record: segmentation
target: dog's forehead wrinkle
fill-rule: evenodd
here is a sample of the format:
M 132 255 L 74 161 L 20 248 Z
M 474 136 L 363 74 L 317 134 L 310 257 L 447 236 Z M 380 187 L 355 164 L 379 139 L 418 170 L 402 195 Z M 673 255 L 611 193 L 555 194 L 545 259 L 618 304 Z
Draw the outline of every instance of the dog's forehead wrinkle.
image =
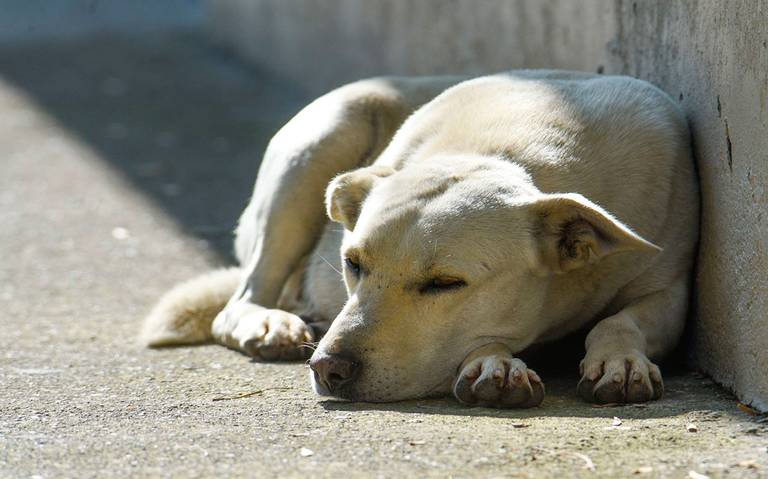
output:
M 368 215 L 351 236 L 350 244 L 360 259 L 369 269 L 414 281 L 441 274 L 463 276 L 481 275 L 491 269 L 481 267 L 480 263 L 493 264 L 495 268 L 516 260 L 520 241 L 525 239 L 528 228 L 512 210 L 522 201 L 517 197 L 510 199 L 508 190 L 495 191 L 467 199 L 461 188 L 425 203 L 403 205 L 390 209 L 384 208 Z M 498 233 L 501 228 L 505 233 L 500 239 Z M 380 198 L 376 207 L 384 205 Z
M 459 192 L 457 196 L 469 196 L 473 193 L 480 195 L 492 195 L 497 192 L 518 194 L 532 191 L 532 178 L 523 168 L 500 157 L 491 157 L 472 155 L 451 154 L 441 155 L 427 159 L 424 163 L 412 165 L 408 168 L 402 169 L 375 188 L 373 194 L 387 198 L 387 207 L 393 207 L 397 201 L 408 204 L 419 203 L 427 203 L 446 194 Z

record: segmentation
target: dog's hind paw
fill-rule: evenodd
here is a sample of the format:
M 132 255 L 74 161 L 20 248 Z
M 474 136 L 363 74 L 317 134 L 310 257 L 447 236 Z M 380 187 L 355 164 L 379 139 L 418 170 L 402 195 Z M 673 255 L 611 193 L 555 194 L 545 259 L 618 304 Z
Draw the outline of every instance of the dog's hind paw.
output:
M 636 353 L 617 354 L 598 360 L 588 357 L 583 360 L 580 367 L 582 376 L 577 388 L 580 396 L 586 401 L 600 404 L 613 403 L 635 403 L 658 399 L 663 395 L 664 388 L 660 369 L 643 354 Z
M 527 368 L 524 362 L 514 357 L 501 355 L 491 355 L 476 358 L 465 364 L 454 384 L 453 391 L 455 397 L 464 404 L 471 405 L 501 408 L 527 408 L 537 406 L 542 402 L 545 392 L 544 385 L 539 376 L 532 370 Z
M 266 360 L 295 360 L 308 358 L 313 350 L 307 345 L 315 339 L 311 328 L 299 317 L 291 313 L 277 309 L 261 309 L 250 313 L 241 317 L 232 335 L 238 342 L 240 349 L 255 358 Z

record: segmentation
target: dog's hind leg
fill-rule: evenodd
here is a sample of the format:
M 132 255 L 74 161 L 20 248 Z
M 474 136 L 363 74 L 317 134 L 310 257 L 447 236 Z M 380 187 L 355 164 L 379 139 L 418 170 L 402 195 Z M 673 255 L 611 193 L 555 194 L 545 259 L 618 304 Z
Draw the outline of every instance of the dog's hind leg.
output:
M 295 348 L 303 342 L 314 340 L 314 334 L 297 315 L 275 308 L 285 282 L 315 245 L 326 222 L 323 200 L 326 186 L 335 175 L 371 163 L 386 146 L 404 119 L 418 107 L 461 79 L 455 76 L 428 79 L 407 79 L 385 78 L 361 81 L 340 88 L 311 103 L 284 126 L 271 141 L 265 153 L 250 203 L 242 215 L 237 229 L 236 252 L 245 273 L 237 290 L 224 309 L 213 322 L 212 333 L 215 340 L 222 344 L 265 359 L 300 357 Z
M 222 310 L 241 281 L 242 272 L 241 268 L 226 268 L 207 273 L 180 284 L 166 293 L 154 307 L 143 323 L 140 341 L 147 346 L 158 347 L 187 344 L 195 344 L 208 342 L 212 339 L 211 324 L 218 313 Z

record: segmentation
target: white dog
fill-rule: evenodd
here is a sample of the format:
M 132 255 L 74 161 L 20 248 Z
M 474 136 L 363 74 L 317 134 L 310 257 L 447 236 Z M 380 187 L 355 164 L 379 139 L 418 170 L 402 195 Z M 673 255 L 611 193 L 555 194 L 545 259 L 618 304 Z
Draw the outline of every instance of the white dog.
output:
M 557 71 L 518 71 L 469 80 L 457 77 L 372 79 L 344 86 L 311 103 L 277 133 L 267 148 L 252 199 L 240 219 L 235 247 L 241 267 L 215 272 L 176 287 L 161 300 L 145 323 L 144 339 L 151 346 L 213 341 L 263 359 L 292 359 L 306 356 L 303 345 L 323 337 L 310 361 L 312 384 L 319 394 L 366 401 L 390 401 L 452 392 L 463 403 L 502 407 L 530 407 L 541 403 L 545 389 L 539 376 L 514 355 L 529 347 L 589 327 L 578 392 L 587 400 L 601 403 L 649 401 L 663 395 L 662 376 L 654 362 L 677 344 L 686 314 L 698 222 L 698 191 L 685 120 L 671 98 L 649 84 L 632 78 Z

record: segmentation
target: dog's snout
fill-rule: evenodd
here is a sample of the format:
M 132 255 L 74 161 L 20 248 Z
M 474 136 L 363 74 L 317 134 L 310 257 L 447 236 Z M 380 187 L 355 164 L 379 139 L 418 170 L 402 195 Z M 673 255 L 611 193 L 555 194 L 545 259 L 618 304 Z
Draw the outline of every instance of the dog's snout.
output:
M 359 363 L 352 360 L 336 354 L 324 354 L 317 356 L 313 356 L 310 362 L 310 368 L 314 371 L 315 379 L 323 385 L 328 391 L 332 393 L 348 383 L 352 382 L 355 378 L 359 369 Z

